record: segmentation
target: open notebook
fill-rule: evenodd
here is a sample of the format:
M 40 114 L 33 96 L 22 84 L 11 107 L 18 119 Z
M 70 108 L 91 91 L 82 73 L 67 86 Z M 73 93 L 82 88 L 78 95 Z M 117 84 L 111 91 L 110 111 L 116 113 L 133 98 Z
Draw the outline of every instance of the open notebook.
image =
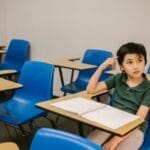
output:
M 115 129 L 127 124 L 139 118 L 138 116 L 131 114 L 127 112 L 123 111 L 102 103 L 91 100 L 88 100 L 84 98 L 80 97 L 75 97 L 77 98 L 74 98 L 67 100 L 54 103 L 50 104 L 54 106 L 65 110 L 71 112 L 78 114 L 87 119 L 98 123 L 106 126 L 110 128 Z

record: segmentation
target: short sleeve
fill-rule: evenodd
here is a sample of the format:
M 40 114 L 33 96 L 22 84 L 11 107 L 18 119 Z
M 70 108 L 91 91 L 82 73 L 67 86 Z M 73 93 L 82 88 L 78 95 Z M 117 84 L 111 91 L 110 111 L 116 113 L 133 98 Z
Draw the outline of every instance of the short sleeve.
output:
M 114 75 L 110 77 L 105 80 L 105 82 L 107 86 L 108 89 L 111 89 L 115 87 L 115 75 Z
M 143 99 L 141 103 L 142 105 L 146 105 L 146 106 L 150 107 L 150 88 L 148 88 L 143 95 Z

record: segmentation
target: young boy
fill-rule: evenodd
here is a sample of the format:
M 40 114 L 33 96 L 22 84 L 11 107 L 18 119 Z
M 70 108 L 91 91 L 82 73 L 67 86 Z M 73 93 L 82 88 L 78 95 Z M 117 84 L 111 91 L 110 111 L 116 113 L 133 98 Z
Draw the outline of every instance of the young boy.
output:
M 146 131 L 147 126 L 147 122 L 150 104 L 150 83 L 143 72 L 147 61 L 146 55 L 146 51 L 144 46 L 140 44 L 131 42 L 126 44 L 122 45 L 117 52 L 117 57 L 120 68 L 122 72 L 116 75 L 112 76 L 104 81 L 98 83 L 98 80 L 103 70 L 110 65 L 114 65 L 116 61 L 116 58 L 109 58 L 101 65 L 99 67 L 96 71 L 91 78 L 87 87 L 87 92 L 90 93 L 96 93 L 96 92 L 108 89 L 115 88 L 115 96 L 113 101 L 112 106 L 137 115 L 145 119 L 145 122 L 139 127 L 129 133 L 123 137 L 114 135 L 113 136 L 109 133 L 99 130 L 95 130 L 87 137 L 98 144 L 103 144 L 104 150 L 138 150 L 142 144 L 144 136 L 144 132 Z

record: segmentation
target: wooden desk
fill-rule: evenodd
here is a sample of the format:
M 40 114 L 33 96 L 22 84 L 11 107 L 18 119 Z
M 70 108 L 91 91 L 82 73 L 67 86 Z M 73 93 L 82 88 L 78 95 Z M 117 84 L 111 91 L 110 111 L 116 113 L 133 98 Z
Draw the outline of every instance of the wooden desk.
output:
M 17 147 L 16 143 L 12 142 L 2 142 L 4 143 L 0 143 L 0 150 L 19 150 L 18 145 Z
M 93 96 L 91 95 L 89 95 L 84 92 L 83 93 L 81 92 L 82 93 L 68 95 L 54 100 L 51 100 L 43 102 L 36 104 L 38 107 L 45 109 L 49 111 L 65 117 L 75 120 L 78 122 L 86 124 L 94 127 L 100 129 L 110 132 L 114 134 L 122 136 L 129 132 L 138 126 L 142 123 L 143 123 L 144 120 L 142 119 L 138 119 L 128 124 L 116 129 L 112 129 L 107 127 L 103 125 L 89 120 L 77 114 L 67 111 L 64 110 L 51 105 L 53 103 L 61 101 L 70 99 L 71 98 L 79 96 L 88 98 Z
M 0 54 L 5 54 L 7 52 L 5 50 L 1 50 L 0 48 Z
M 23 87 L 23 85 L 12 81 L 1 78 L 0 79 L 0 91 L 4 91 L 16 89 Z
M 0 45 L 0 50 L 3 50 L 7 47 L 5 45 Z
M 64 81 L 62 72 L 62 68 L 65 68 L 72 69 L 71 77 L 70 82 L 74 81 L 73 80 L 74 71 L 77 70 L 83 70 L 95 68 L 98 66 L 83 63 L 80 61 L 75 61 L 78 59 L 69 58 L 71 59 L 67 58 L 61 58 L 63 59 L 58 59 L 51 61 L 50 62 L 50 63 L 55 65 L 55 67 L 58 67 L 61 81 L 62 86 L 64 86 Z
M 9 69 L 5 69 L 7 70 L 0 70 L 0 76 L 9 75 L 16 74 L 17 72 L 17 70 Z
M 2 55 L 5 54 L 6 54 L 6 52 L 3 48 L 3 47 L 0 46 L 0 64 L 2 61 Z

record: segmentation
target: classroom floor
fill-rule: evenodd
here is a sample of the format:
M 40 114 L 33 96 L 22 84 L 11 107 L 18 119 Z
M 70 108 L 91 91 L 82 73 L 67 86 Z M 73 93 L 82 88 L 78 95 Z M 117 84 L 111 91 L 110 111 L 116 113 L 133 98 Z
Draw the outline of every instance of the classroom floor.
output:
M 4 142 L 11 141 L 15 142 L 19 146 L 20 150 L 29 150 L 30 144 L 32 140 L 34 133 L 28 133 L 27 136 L 25 137 L 22 136 L 19 130 L 14 131 L 14 127 L 8 126 L 8 127 L 10 134 L 9 136 L 6 126 L 3 122 L 0 122 L 0 142 Z M 78 127 L 77 122 L 63 117 L 59 117 L 57 124 L 57 128 L 61 130 L 76 134 L 79 134 L 78 129 Z M 41 127 L 45 127 L 52 128 L 51 124 L 50 123 L 47 119 L 43 118 L 39 118 L 35 120 L 36 125 L 39 129 Z M 93 128 L 89 126 L 85 125 L 83 125 L 84 133 L 85 136 L 87 136 Z M 55 120 L 57 116 L 55 114 L 49 113 L 48 116 L 50 118 L 54 120 Z M 6 99 L 5 98 L 4 95 L 0 95 L 0 98 L 1 102 Z M 24 127 L 27 131 L 28 132 L 30 131 L 27 125 L 24 126 Z M 16 133 L 17 131 L 17 135 Z

